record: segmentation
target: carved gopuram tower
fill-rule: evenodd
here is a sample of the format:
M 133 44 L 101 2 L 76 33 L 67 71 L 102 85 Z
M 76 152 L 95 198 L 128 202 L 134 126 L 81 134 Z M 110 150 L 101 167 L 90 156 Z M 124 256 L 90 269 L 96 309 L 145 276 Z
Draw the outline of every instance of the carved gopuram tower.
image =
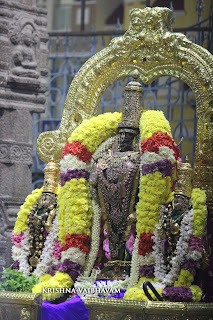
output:
M 32 116 L 33 112 L 44 112 L 44 108 L 45 98 L 44 94 L 46 89 L 47 59 L 48 55 L 47 44 L 48 36 L 47 31 L 46 10 L 36 7 L 36 0 L 0 0 L 0 112 L 0 269 L 4 266 L 9 266 L 11 262 L 11 232 L 14 225 L 17 213 L 26 196 L 31 192 L 31 185 L 32 177 L 31 173 L 32 157 Z

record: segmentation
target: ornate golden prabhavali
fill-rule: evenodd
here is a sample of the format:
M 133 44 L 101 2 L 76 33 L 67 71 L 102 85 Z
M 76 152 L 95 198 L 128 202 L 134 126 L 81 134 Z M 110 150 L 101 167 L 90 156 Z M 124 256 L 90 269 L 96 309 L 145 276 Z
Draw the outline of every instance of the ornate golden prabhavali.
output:
M 133 70 L 137 69 L 144 84 L 148 84 L 160 76 L 173 76 L 185 82 L 193 91 L 196 99 L 197 133 L 195 168 L 195 186 L 206 190 L 207 194 L 207 204 L 213 209 L 213 187 L 212 183 L 213 167 L 213 57 L 207 50 L 189 41 L 186 36 L 180 33 L 175 33 L 171 32 L 172 12 L 170 9 L 157 7 L 153 8 L 148 7 L 144 9 L 134 9 L 130 11 L 130 25 L 124 36 L 115 38 L 111 42 L 108 47 L 96 54 L 86 62 L 76 75 L 71 84 L 65 103 L 61 124 L 59 130 L 42 133 L 38 138 L 37 151 L 40 159 L 48 163 L 53 156 L 59 162 L 63 146 L 73 130 L 80 122 L 96 114 L 98 104 L 102 94 L 106 88 L 116 80 L 129 76 Z
M 194 186 L 205 189 L 207 193 L 207 202 L 210 208 L 213 209 L 213 187 L 212 182 L 213 170 L 213 57 L 208 51 L 188 40 L 183 34 L 173 33 L 171 29 L 172 11 L 167 8 L 148 8 L 142 9 L 134 9 L 130 11 L 130 25 L 124 36 L 113 39 L 109 45 L 86 62 L 72 81 L 65 103 L 63 115 L 60 128 L 56 131 L 42 133 L 38 139 L 37 149 L 40 159 L 47 163 L 53 157 L 56 161 L 60 160 L 63 146 L 73 130 L 78 124 L 96 114 L 101 95 L 107 87 L 115 81 L 129 76 L 133 70 L 137 69 L 144 84 L 148 84 L 161 76 L 173 76 L 183 81 L 191 88 L 195 95 L 196 102 L 197 132 Z M 213 309 L 213 304 L 195 303 L 144 302 L 132 301 L 125 301 L 117 299 L 86 298 L 86 306 L 91 309 L 90 319 L 108 320 L 117 319 L 129 320 L 134 319 L 212 319 Z

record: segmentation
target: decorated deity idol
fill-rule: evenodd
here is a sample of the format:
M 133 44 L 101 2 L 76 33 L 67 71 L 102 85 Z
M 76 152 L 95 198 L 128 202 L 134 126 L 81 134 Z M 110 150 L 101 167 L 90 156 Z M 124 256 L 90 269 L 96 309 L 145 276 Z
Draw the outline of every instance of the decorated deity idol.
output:
M 145 259 L 141 261 L 139 271 L 141 277 L 137 285 L 127 290 L 124 297 L 125 299 L 129 299 L 148 300 L 142 288 L 147 280 L 154 286 L 164 299 L 171 301 L 183 301 L 187 302 L 200 301 L 202 296 L 202 291 L 200 287 L 196 285 L 194 281 L 196 273 L 207 258 L 205 247 L 206 224 L 207 212 L 205 191 L 198 189 L 192 189 L 193 169 L 187 161 L 181 165 L 178 174 L 178 179 L 175 190 L 173 199 L 160 211 L 160 218 L 155 230 L 152 238 L 153 244 L 151 251 L 144 255 Z
M 44 254 L 47 250 L 47 246 L 50 238 L 49 233 L 53 233 L 53 229 L 58 228 L 52 226 L 56 224 L 56 213 L 57 201 L 58 185 L 59 167 L 52 161 L 50 161 L 44 170 L 45 174 L 43 188 L 34 190 L 32 194 L 28 196 L 18 215 L 16 223 L 12 234 L 12 238 L 14 245 L 12 249 L 13 258 L 15 261 L 11 268 L 18 268 L 26 277 L 30 274 L 39 274 L 39 270 L 46 261 L 44 261 Z
M 113 277 L 112 271 L 116 274 L 124 276 L 132 259 L 131 273 L 137 275 L 139 271 L 135 267 L 136 259 L 139 263 L 150 264 L 149 256 L 152 250 L 155 227 L 159 220 L 161 207 L 168 202 L 176 177 L 179 155 L 179 149 L 172 138 L 170 126 L 162 111 L 142 111 L 142 89 L 140 84 L 137 80 L 139 72 L 133 72 L 134 80 L 129 83 L 125 89 L 124 104 L 122 113 L 106 113 L 83 121 L 73 132 L 64 146 L 60 163 L 60 179 L 61 187 L 57 197 L 57 208 L 53 203 L 55 215 L 47 229 L 42 221 L 40 232 L 31 233 L 35 221 L 48 217 L 52 210 L 43 212 L 36 206 L 43 190 L 36 190 L 28 197 L 19 214 L 14 231 L 13 241 L 18 236 L 17 254 L 13 258 L 18 261 L 18 246 L 21 251 L 21 257 L 28 261 L 27 270 L 19 264 L 20 269 L 27 277 L 34 273 L 39 279 L 39 283 L 33 288 L 33 292 L 42 292 L 42 288 L 58 288 L 71 287 L 79 276 L 89 279 L 91 272 L 94 268 L 102 270 L 107 271 L 111 270 L 106 277 Z M 57 292 L 43 294 L 43 299 L 50 300 L 60 297 L 61 293 L 59 289 Z M 131 275 L 129 285 L 133 282 Z
M 106 240 L 111 261 L 110 267 L 118 267 L 122 265 L 121 261 L 130 260 L 131 250 L 129 250 L 129 242 L 130 234 L 135 238 L 135 206 L 138 188 L 140 156 L 138 146 L 136 142 L 139 138 L 139 122 L 142 111 L 142 86 L 136 80 L 139 75 L 137 71 L 132 76 L 136 78 L 126 86 L 124 97 L 124 103 L 122 111 L 122 118 L 120 123 L 118 123 L 118 133 L 110 150 L 104 153 L 98 161 L 97 166 L 97 177 L 99 197 L 102 213 L 104 213 L 106 219 L 104 227 L 104 231 L 107 236 Z

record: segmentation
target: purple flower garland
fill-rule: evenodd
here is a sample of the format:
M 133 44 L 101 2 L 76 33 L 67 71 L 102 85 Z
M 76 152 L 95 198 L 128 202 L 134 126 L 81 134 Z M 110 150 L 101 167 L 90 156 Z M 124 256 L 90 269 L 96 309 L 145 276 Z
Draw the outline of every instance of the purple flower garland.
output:
M 142 173 L 143 175 L 152 174 L 157 171 L 159 171 L 162 175 L 164 177 L 173 175 L 172 174 L 172 164 L 170 160 L 168 159 L 164 159 L 155 163 L 147 164 L 143 164 L 142 167 Z
M 195 268 L 197 264 L 197 261 L 191 260 L 186 260 L 182 266 L 182 269 L 187 270 L 194 276 L 195 276 L 196 272 Z
M 63 273 L 67 273 L 71 278 L 73 281 L 74 283 L 80 274 L 82 270 L 82 266 L 80 264 L 73 262 L 68 259 L 66 259 L 62 262 L 64 263 L 60 262 L 56 265 L 53 265 L 48 268 L 48 274 L 51 274 L 49 275 L 54 276 L 57 270 Z
M 189 245 L 191 249 L 196 250 L 200 252 L 202 252 L 202 251 L 204 247 L 204 241 L 202 237 L 198 237 L 192 236 L 190 238 Z
M 61 182 L 61 186 L 64 186 L 66 182 L 71 180 L 75 178 L 76 179 L 85 178 L 88 182 L 89 178 L 89 173 L 85 170 L 81 169 L 81 170 L 76 169 L 74 170 L 68 169 L 66 173 L 61 173 L 60 176 Z
M 152 265 L 141 265 L 139 271 L 139 272 L 142 277 L 151 278 L 154 276 L 154 264 L 150 264 Z
M 163 289 L 162 295 L 167 301 L 174 302 L 192 302 L 192 293 L 190 288 L 186 286 L 184 287 L 167 287 Z

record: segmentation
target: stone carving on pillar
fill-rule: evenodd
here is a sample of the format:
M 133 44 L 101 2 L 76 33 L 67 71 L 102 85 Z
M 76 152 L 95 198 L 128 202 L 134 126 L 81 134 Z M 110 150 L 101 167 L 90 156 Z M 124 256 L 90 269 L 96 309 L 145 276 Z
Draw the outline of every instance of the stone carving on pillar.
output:
M 11 262 L 11 232 L 13 228 L 20 205 L 24 202 L 25 197 L 31 192 L 32 184 L 32 175 L 31 171 L 32 161 L 32 114 L 35 112 L 44 112 L 45 94 L 47 84 L 47 80 L 46 76 L 48 72 L 47 65 L 48 54 L 47 43 L 48 37 L 47 30 L 46 9 L 36 8 L 36 0 L 24 0 L 20 1 L 8 0 L 0 0 L 0 14 L 1 18 L 0 31 L 0 138 L 0 234 L 0 252 L 1 256 L 0 261 L 0 268 L 10 266 Z
M 37 53 L 39 49 L 39 38 L 36 29 L 35 22 L 30 21 L 30 17 L 26 14 L 21 14 L 16 16 L 10 27 L 9 31 L 9 35 L 12 46 L 11 67 L 10 74 L 8 78 L 8 82 L 13 83 L 19 84 L 19 83 L 23 84 L 23 81 L 28 87 L 33 85 L 37 87 L 39 86 L 39 79 L 38 62 L 36 58 Z

